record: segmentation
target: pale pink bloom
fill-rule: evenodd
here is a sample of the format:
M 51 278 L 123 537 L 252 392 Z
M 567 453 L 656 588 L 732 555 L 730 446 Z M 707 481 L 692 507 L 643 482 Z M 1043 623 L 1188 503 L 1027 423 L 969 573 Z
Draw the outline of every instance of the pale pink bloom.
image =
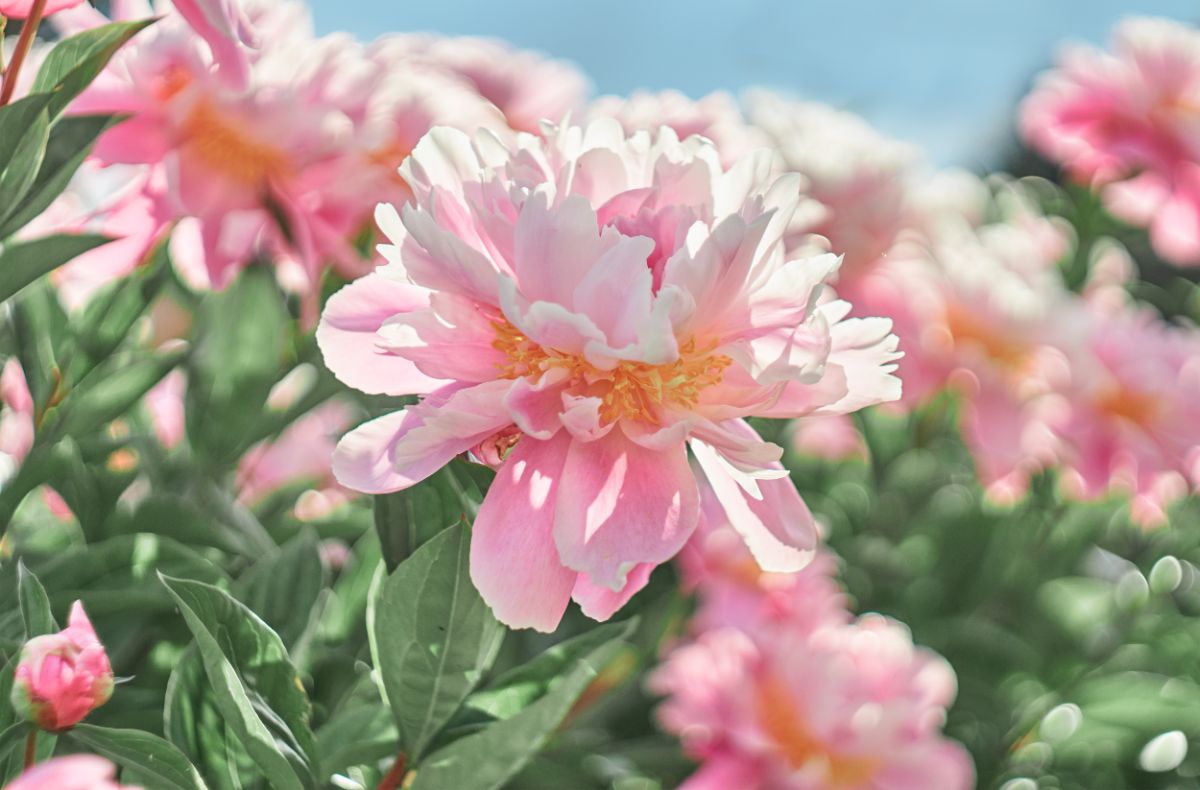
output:
M 71 607 L 67 627 L 60 632 L 36 637 L 28 641 L 22 649 L 16 671 L 12 693 L 12 704 L 21 716 L 45 730 L 57 732 L 71 728 L 111 697 L 114 683 L 113 673 L 108 657 L 79 601 Z
M 747 790 L 965 790 L 973 786 L 973 768 L 965 749 L 939 732 L 956 689 L 952 668 L 934 653 L 914 646 L 904 625 L 870 614 L 855 622 L 829 625 L 810 632 L 781 628 L 745 632 L 730 628 L 708 631 L 673 651 L 649 679 L 650 690 L 667 697 L 657 713 L 664 729 L 681 737 L 685 749 L 701 763 L 700 770 L 682 784 L 680 790 L 723 790 L 734 787 Z
M 0 482 L 8 480 L 18 469 L 33 446 L 35 435 L 34 404 L 23 369 L 17 358 L 13 357 L 7 360 L 0 371 L 0 455 Z
M 729 523 L 729 518 L 709 485 L 701 484 L 702 519 L 693 536 L 680 552 L 678 560 L 685 588 L 692 590 L 698 599 L 698 608 L 691 621 L 692 631 L 701 632 L 724 627 L 737 627 L 743 630 L 784 627 L 808 632 L 825 625 L 848 622 L 847 598 L 836 580 L 837 560 L 830 552 L 822 548 L 813 549 L 810 561 L 799 570 L 788 572 L 763 571 L 744 541 Z M 763 502 L 768 508 L 775 503 Z
M 36 0 L 0 0 L 0 16 L 15 19 L 26 19 L 32 10 Z M 43 15 L 47 16 L 81 4 L 85 0 L 47 0 L 43 10 Z
M 854 459 L 863 460 L 867 459 L 867 449 L 862 436 L 852 419 L 846 415 L 829 415 L 818 417 L 809 417 L 794 421 L 789 427 L 790 445 L 795 451 L 805 455 L 836 461 Z
M 1082 46 L 1071 48 L 1062 55 L 1058 69 L 1042 76 L 1021 109 L 1021 130 L 1028 143 L 1067 170 L 1075 179 L 1103 189 L 1104 201 L 1113 213 L 1133 223 L 1148 226 L 1155 251 L 1177 264 L 1200 265 L 1200 34 L 1194 29 L 1166 19 L 1136 18 L 1120 23 L 1115 32 L 1111 54 Z
M 817 536 L 779 461 L 781 449 L 760 440 L 742 418 L 847 412 L 900 394 L 891 372 L 895 351 L 887 320 L 845 318 L 849 305 L 836 301 L 816 306 L 823 282 L 838 266 L 834 256 L 787 261 L 779 240 L 799 197 L 793 176 L 769 182 L 770 155 L 764 151 L 724 170 L 712 145 L 696 137 L 680 142 L 670 128 L 626 137 L 616 121 L 598 120 L 585 128 L 546 126 L 544 139 L 523 134 L 509 147 L 487 132 L 475 137 L 440 127 L 423 139 L 401 171 L 414 192 L 415 206 L 379 208 L 378 221 L 394 245 L 380 247 L 389 264 L 334 295 L 317 331 L 327 365 L 346 383 L 369 393 L 426 395 L 419 405 L 372 420 L 343 438 L 333 469 L 341 483 L 367 493 L 409 488 L 451 459 L 517 427 L 523 435 L 507 453 L 474 524 L 471 576 L 500 619 L 513 626 L 553 630 L 572 596 L 595 618 L 607 618 L 685 543 L 699 518 L 699 496 L 685 450 L 688 442 L 731 518 L 768 571 L 799 568 Z M 513 569 L 520 569 L 525 583 L 511 585 Z
M 1166 506 L 1200 484 L 1200 333 L 1193 327 L 1171 327 L 1149 312 L 1128 309 L 1118 314 L 1093 308 L 1076 311 L 1076 336 L 1062 346 L 1068 365 L 1050 397 L 1054 414 L 1048 420 L 1058 443 L 1058 460 L 1067 470 L 1064 480 L 1071 494 L 1091 498 L 1114 492 L 1132 497 L 1135 518 L 1146 524 L 1164 522 Z
M 681 139 L 696 135 L 704 137 L 713 142 L 720 154 L 723 164 L 730 166 L 753 151 L 771 145 L 768 137 L 760 130 L 747 124 L 734 98 L 725 92 L 716 92 L 695 100 L 677 91 L 646 92 L 637 91 L 628 96 L 603 96 L 590 103 L 585 117 L 589 119 L 611 117 L 619 121 L 626 132 L 643 131 L 654 133 L 663 125 L 672 128 Z
M 423 61 L 466 80 L 485 98 L 498 108 L 512 129 L 537 134 L 544 119 L 558 124 L 570 115 L 579 113 L 583 108 L 589 92 L 589 82 L 577 68 L 564 61 L 547 58 L 537 53 L 519 50 L 500 40 L 469 37 L 442 37 L 423 35 L 391 36 L 392 47 L 405 49 L 408 57 Z
M 118 784 L 115 779 L 116 770 L 113 764 L 101 757 L 87 754 L 75 754 L 52 759 L 29 768 L 5 787 L 5 790 L 87 790 L 141 790 L 134 786 Z
M 144 405 L 149 415 L 152 428 L 159 442 L 167 449 L 175 449 L 186 435 L 186 424 L 184 406 L 187 379 L 185 373 L 179 369 L 174 369 L 148 391 L 143 400 Z
M 236 480 L 239 501 L 249 504 L 256 503 L 287 486 L 305 484 L 320 490 L 336 488 L 330 469 L 330 460 L 338 438 L 353 422 L 354 412 L 347 404 L 339 401 L 328 401 L 299 418 L 285 429 L 277 438 L 260 443 L 247 452 L 238 465 Z

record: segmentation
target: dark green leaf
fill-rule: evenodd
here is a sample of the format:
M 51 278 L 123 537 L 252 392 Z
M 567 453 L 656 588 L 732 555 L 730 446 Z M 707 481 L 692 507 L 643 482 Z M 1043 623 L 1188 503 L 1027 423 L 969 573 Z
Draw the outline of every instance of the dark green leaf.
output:
M 294 647 L 308 627 L 322 590 L 325 585 L 324 572 L 315 535 L 309 529 L 288 543 L 275 555 L 260 561 L 242 579 L 240 599 L 270 625 L 289 647 Z
M 417 766 L 413 790 L 495 790 L 501 787 L 527 763 L 546 743 L 565 718 L 578 698 L 623 645 L 623 639 L 632 632 L 632 622 L 600 626 L 584 636 L 599 644 L 568 662 L 564 672 L 549 684 L 545 695 L 507 719 L 497 721 L 480 731 L 456 741 L 431 754 Z
M 0 252 L 0 301 L 9 299 L 23 288 L 54 269 L 83 253 L 109 242 L 110 238 L 94 234 L 61 234 L 28 241 L 23 241 L 6 244 Z
M 376 528 L 385 560 L 390 572 L 414 550 L 449 526 L 474 517 L 483 496 L 470 478 L 450 464 L 416 486 L 397 493 L 376 496 L 374 500 Z
M 168 739 L 184 753 L 212 785 L 221 788 L 251 786 L 257 772 L 254 764 L 236 736 L 227 724 L 215 701 L 212 687 L 206 679 L 204 664 L 194 642 L 177 663 L 168 680 L 164 708 L 164 731 Z
M 153 18 L 126 22 L 115 22 L 90 29 L 60 41 L 48 54 L 42 64 L 34 81 L 31 92 L 36 93 L 48 92 L 53 94 L 49 109 L 52 116 L 56 116 L 92 82 L 120 47 L 141 30 L 154 22 Z
M 206 785 L 194 767 L 180 750 L 167 741 L 153 734 L 139 730 L 105 728 L 87 724 L 79 724 L 69 732 L 71 737 L 93 751 L 128 769 L 136 771 L 146 780 L 153 780 L 153 787 L 168 788 L 172 790 L 206 790 Z
M 70 392 L 59 408 L 59 424 L 56 430 L 62 435 L 81 436 L 124 414 L 136 403 L 184 358 L 186 350 L 172 350 L 125 363 L 107 375 L 95 375 Z
M 0 173 L 0 218 L 5 217 L 22 204 L 23 199 L 34 182 L 45 155 L 50 131 L 48 114 L 44 110 L 35 116 L 32 124 L 23 131 L 12 158 Z
M 400 729 L 402 744 L 411 759 L 416 759 L 476 685 L 493 662 L 505 632 L 469 580 L 469 531 L 461 525 L 447 529 L 416 551 L 383 584 L 374 605 L 373 650 L 390 705 Z
M 24 139 L 26 131 L 36 124 L 39 116 L 43 114 L 51 98 L 49 94 L 33 94 L 20 99 L 0 108 L 0 170 L 6 169 Z
M 217 706 L 232 731 L 272 785 L 285 790 L 314 787 L 317 764 L 314 738 L 309 728 L 310 704 L 281 639 L 260 618 L 225 592 L 206 584 L 160 575 L 160 579 L 174 597 L 196 641 Z
M 26 640 L 57 631 L 57 626 L 51 613 L 50 602 L 45 590 L 38 578 L 19 560 L 18 565 L 18 595 L 25 631 Z

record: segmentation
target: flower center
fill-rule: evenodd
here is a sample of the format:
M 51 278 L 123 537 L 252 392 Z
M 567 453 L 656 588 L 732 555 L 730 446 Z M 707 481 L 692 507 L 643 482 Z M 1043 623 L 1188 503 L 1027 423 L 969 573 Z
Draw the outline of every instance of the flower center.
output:
M 761 724 L 790 766 L 797 770 L 815 761 L 821 761 L 827 765 L 828 788 L 857 788 L 868 782 L 877 769 L 879 762 L 877 758 L 844 754 L 837 752 L 814 735 L 798 714 L 789 689 L 777 678 L 769 677 L 756 686 L 756 698 Z
M 283 176 L 289 169 L 286 155 L 276 147 L 260 140 L 236 124 L 235 119 L 215 108 L 208 101 L 200 100 L 187 117 L 183 125 L 184 148 L 191 155 L 208 167 L 245 186 L 261 189 L 266 187 L 269 181 Z
M 703 390 L 719 383 L 732 360 L 727 356 L 711 353 L 714 346 L 698 347 L 694 338 L 681 346 L 679 358 L 672 362 L 658 365 L 623 360 L 611 369 L 601 369 L 592 365 L 583 356 L 545 348 L 530 340 L 508 322 L 497 321 L 492 323 L 497 333 L 492 347 L 506 354 L 507 362 L 499 366 L 502 377 L 540 379 L 543 374 L 555 369 L 565 371 L 567 383 L 582 395 L 601 399 L 600 418 L 605 425 L 624 419 L 659 424 L 659 410 L 666 405 L 690 410 L 695 407 Z
M 1108 417 L 1127 421 L 1143 429 L 1150 428 L 1161 407 L 1159 398 L 1153 394 L 1118 385 L 1103 392 L 1094 402 L 1095 409 Z
M 1008 337 L 978 319 L 968 311 L 960 307 L 952 305 L 947 308 L 945 319 L 946 327 L 956 346 L 972 345 L 978 348 L 991 360 L 1002 367 L 1014 370 L 1023 367 L 1029 356 L 1029 349 L 1025 344 Z

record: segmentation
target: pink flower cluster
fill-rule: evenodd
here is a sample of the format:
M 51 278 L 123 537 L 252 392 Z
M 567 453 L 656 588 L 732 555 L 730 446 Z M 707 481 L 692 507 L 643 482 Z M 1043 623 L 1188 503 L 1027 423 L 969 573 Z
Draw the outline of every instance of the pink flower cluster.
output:
M 839 260 L 834 256 L 790 257 L 781 242 L 800 198 L 796 176 L 771 177 L 772 157 L 764 150 L 726 168 L 711 143 L 696 136 L 681 141 L 671 129 L 629 134 L 609 118 L 581 126 L 544 127 L 544 136 L 520 135 L 510 144 L 486 130 L 474 136 L 438 127 L 419 143 L 400 171 L 415 196 L 409 207 L 380 206 L 378 224 L 393 243 L 380 249 L 389 263 L 330 299 L 317 334 L 327 365 L 346 383 L 368 393 L 424 395 L 420 404 L 371 421 L 345 436 L 333 459 L 341 483 L 362 492 L 396 491 L 417 483 L 464 451 L 499 468 L 473 527 L 471 577 L 500 619 L 512 626 L 554 630 L 571 597 L 592 617 L 606 619 L 645 583 L 652 568 L 675 555 L 699 522 L 699 492 L 688 458 L 689 445 L 722 506 L 765 569 L 796 569 L 816 542 L 811 517 L 778 462 L 782 448 L 762 441 L 743 419 L 843 413 L 899 396 L 894 339 L 885 320 L 848 318 L 849 304 L 820 297 Z M 512 569 L 523 569 L 524 584 L 511 585 Z
M 785 574 L 761 573 L 717 508 L 704 510 L 711 519 L 682 554 L 685 580 L 698 591 L 699 607 L 692 625 L 694 635 L 672 650 L 648 681 L 652 691 L 666 697 L 658 712 L 662 727 L 680 737 L 687 752 L 701 763 L 698 771 L 680 786 L 685 790 L 722 790 L 733 787 L 760 790 L 965 790 L 973 785 L 973 768 L 964 748 L 939 733 L 957 684 L 950 666 L 935 654 L 914 646 L 905 626 L 874 614 L 853 619 L 834 577 L 835 558 L 821 550 L 804 570 Z
M 365 45 L 345 35 L 315 36 L 306 6 L 293 0 L 178 0 L 174 5 L 134 0 L 112 6 L 120 18 L 162 17 L 128 44 L 71 108 L 76 113 L 123 113 L 131 117 L 102 136 L 94 152 L 94 163 L 117 170 L 99 199 L 80 200 L 73 221 L 125 239 L 93 253 L 70 269 L 79 280 L 100 281 L 130 272 L 153 245 L 169 235 L 173 260 L 194 286 L 221 288 L 255 259 L 274 261 L 284 285 L 315 300 L 317 280 L 330 264 L 351 277 L 367 270 L 359 242 L 373 231 L 371 216 L 377 202 L 405 203 L 409 188 L 395 170 L 420 138 L 435 124 L 492 129 L 503 136 L 545 117 L 559 118 L 582 105 L 587 82 L 568 66 L 484 40 L 393 36 Z M 108 20 L 85 4 L 57 14 L 52 21 L 63 33 L 89 28 Z
M 1030 145 L 1060 165 L 1075 179 L 1098 188 L 1109 211 L 1135 225 L 1147 226 L 1156 252 L 1179 265 L 1200 266 L 1200 31 L 1165 19 L 1135 18 L 1123 22 L 1115 31 L 1112 53 L 1078 45 L 1064 52 L 1057 69 L 1043 75 L 1022 108 L 1021 131 Z

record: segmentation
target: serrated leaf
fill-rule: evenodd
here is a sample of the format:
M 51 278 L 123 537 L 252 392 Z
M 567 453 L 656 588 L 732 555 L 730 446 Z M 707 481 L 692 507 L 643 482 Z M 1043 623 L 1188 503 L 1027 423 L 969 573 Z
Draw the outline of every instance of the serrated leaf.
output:
M 505 632 L 472 584 L 468 573 L 469 532 L 463 525 L 448 528 L 420 548 L 394 571 L 380 587 L 372 630 L 373 648 L 388 700 L 401 733 L 401 743 L 411 759 L 416 760 L 435 735 L 453 715 L 493 662 Z
M 94 234 L 61 234 L 32 240 L 5 244 L 0 252 L 0 301 L 7 300 L 34 281 L 81 254 L 111 241 L 110 237 Z
M 24 198 L 0 223 L 0 239 L 11 236 L 39 215 L 62 193 L 81 164 L 91 151 L 98 137 L 121 120 L 122 116 L 104 115 L 86 115 L 61 118 L 52 126 L 42 162 L 36 177 Z
M 195 639 L 216 704 L 232 732 L 272 785 L 285 790 L 299 790 L 314 786 L 317 769 L 314 738 L 309 727 L 311 707 L 300 680 L 278 635 L 249 609 L 223 591 L 208 584 L 158 575 L 177 603 Z
M 51 612 L 50 601 L 42 584 L 36 576 L 26 568 L 23 562 L 18 561 L 18 598 L 27 640 L 56 631 L 57 627 Z
M 544 695 L 507 719 L 497 721 L 478 732 L 455 741 L 431 754 L 417 766 L 412 790 L 497 790 L 524 767 L 545 744 L 566 717 L 581 694 L 622 647 L 624 639 L 632 632 L 633 622 L 602 625 L 585 635 L 599 644 L 569 660 L 563 673 L 548 685 Z
M 128 769 L 136 771 L 145 780 L 153 780 L 153 787 L 168 788 L 172 790 L 207 790 L 206 786 L 196 769 L 179 749 L 167 741 L 153 734 L 139 730 L 106 728 L 82 723 L 70 730 L 70 736 L 91 750 Z
M 31 93 L 53 93 L 48 109 L 52 117 L 57 115 L 91 83 L 121 46 L 141 30 L 153 23 L 154 18 L 125 22 L 115 22 L 90 29 L 64 39 L 54 46 L 43 62 L 31 88 Z

